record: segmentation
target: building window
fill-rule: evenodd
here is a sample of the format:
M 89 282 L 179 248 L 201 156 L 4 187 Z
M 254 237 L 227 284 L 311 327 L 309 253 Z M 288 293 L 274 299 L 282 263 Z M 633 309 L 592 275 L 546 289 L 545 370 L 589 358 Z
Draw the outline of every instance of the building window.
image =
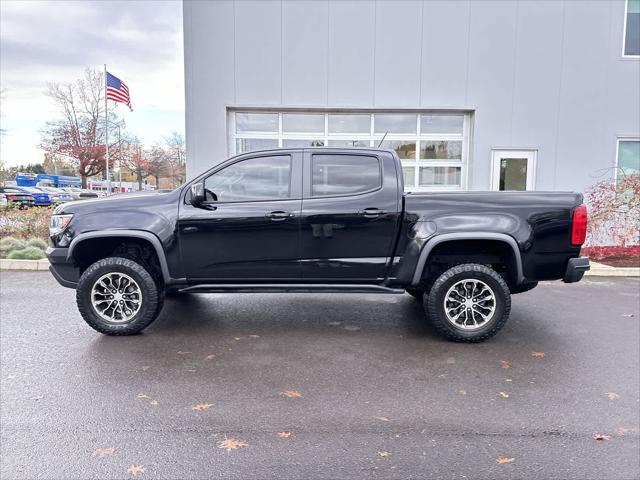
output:
M 626 0 L 625 5 L 624 31 L 623 46 L 623 56 L 627 56 L 636 57 L 640 56 L 640 0 Z
M 466 184 L 469 144 L 469 129 L 470 117 L 467 112 L 420 111 L 411 113 L 388 111 L 299 111 L 295 110 L 279 111 L 251 111 L 243 109 L 229 111 L 229 143 L 232 155 L 257 150 L 276 148 L 298 148 L 318 146 L 367 148 L 379 146 L 395 150 L 402 162 L 405 189 L 413 191 L 436 190 L 460 190 L 466 188 Z
M 633 175 L 640 175 L 640 138 L 618 138 L 617 149 L 616 176 L 617 180 Z

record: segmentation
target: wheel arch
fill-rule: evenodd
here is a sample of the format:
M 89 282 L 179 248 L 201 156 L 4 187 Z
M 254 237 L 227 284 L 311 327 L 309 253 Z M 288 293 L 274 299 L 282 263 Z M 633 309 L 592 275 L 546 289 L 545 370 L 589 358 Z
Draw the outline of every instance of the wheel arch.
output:
M 516 284 L 521 284 L 524 280 L 522 261 L 519 247 L 515 239 L 507 234 L 491 232 L 457 232 L 453 233 L 446 233 L 435 236 L 428 240 L 421 250 L 411 283 L 412 286 L 417 286 L 420 282 L 429 257 L 435 247 L 446 242 L 450 242 L 474 240 L 487 240 L 499 242 L 508 246 L 509 250 L 513 253 L 516 269 Z
M 136 230 L 111 230 L 109 231 L 99 231 L 82 233 L 73 239 L 69 247 L 67 254 L 67 260 L 70 262 L 74 260 L 74 254 L 83 243 L 89 240 L 107 237 L 111 238 L 115 238 L 143 240 L 149 243 L 156 253 L 163 279 L 166 284 L 170 283 L 171 279 L 165 254 L 160 241 L 155 235 L 149 232 Z

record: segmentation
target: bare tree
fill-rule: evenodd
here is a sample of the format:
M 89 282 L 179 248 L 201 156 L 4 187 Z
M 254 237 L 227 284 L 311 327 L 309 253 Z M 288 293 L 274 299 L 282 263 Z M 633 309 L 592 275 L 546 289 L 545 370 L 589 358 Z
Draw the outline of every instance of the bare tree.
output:
M 105 166 L 105 151 L 104 92 L 104 77 L 101 71 L 87 68 L 83 77 L 71 83 L 63 84 L 49 84 L 47 93 L 59 110 L 59 118 L 53 121 L 48 122 L 43 132 L 42 148 L 48 152 L 62 154 L 71 158 L 77 171 L 81 178 L 83 187 L 86 187 L 86 178 L 103 173 Z M 110 129 L 114 125 L 120 124 L 120 129 L 124 127 L 123 122 L 119 121 L 115 113 L 110 112 L 109 119 Z M 110 136 L 110 149 L 116 139 Z M 115 160 L 110 157 L 110 168 Z
M 184 137 L 179 133 L 174 131 L 168 136 L 164 138 L 167 151 L 166 162 L 167 166 L 166 170 L 171 179 L 172 185 L 174 188 L 184 183 L 186 176 L 185 153 L 185 146 Z
M 18 166 L 9 166 L 2 160 L 0 160 L 0 186 L 5 186 L 6 182 L 15 180 L 15 177 L 18 171 Z
M 147 153 L 148 173 L 149 175 L 154 177 L 155 179 L 156 188 L 160 188 L 160 178 L 164 175 L 168 163 L 167 160 L 168 155 L 164 148 L 158 145 L 154 145 Z

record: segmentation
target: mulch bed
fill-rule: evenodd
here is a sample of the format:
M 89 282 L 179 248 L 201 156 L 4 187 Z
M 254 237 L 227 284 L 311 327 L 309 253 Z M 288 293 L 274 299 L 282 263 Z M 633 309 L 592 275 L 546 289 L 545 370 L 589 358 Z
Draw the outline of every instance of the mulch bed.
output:
M 640 256 L 623 256 L 613 256 L 600 259 L 594 261 L 600 263 L 614 267 L 640 267 Z

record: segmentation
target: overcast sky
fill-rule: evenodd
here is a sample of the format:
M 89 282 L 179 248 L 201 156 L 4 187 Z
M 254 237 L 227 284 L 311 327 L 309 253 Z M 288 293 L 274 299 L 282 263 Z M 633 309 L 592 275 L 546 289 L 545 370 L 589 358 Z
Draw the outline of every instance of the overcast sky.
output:
M 0 0 L 0 81 L 2 90 L 1 127 L 5 132 L 1 140 L 0 156 L 9 164 L 23 164 L 43 161 L 43 152 L 36 147 L 40 141 L 39 131 L 47 121 L 55 117 L 55 109 L 45 94 L 47 82 L 69 82 L 81 77 L 86 66 L 102 69 L 105 62 L 109 71 L 128 84 L 134 111 L 129 113 L 125 105 L 118 105 L 118 110 L 129 125 L 130 132 L 138 135 L 145 144 L 152 144 L 173 131 L 184 132 L 184 96 L 182 10 L 182 1 L 60 1 L 36 2 Z

